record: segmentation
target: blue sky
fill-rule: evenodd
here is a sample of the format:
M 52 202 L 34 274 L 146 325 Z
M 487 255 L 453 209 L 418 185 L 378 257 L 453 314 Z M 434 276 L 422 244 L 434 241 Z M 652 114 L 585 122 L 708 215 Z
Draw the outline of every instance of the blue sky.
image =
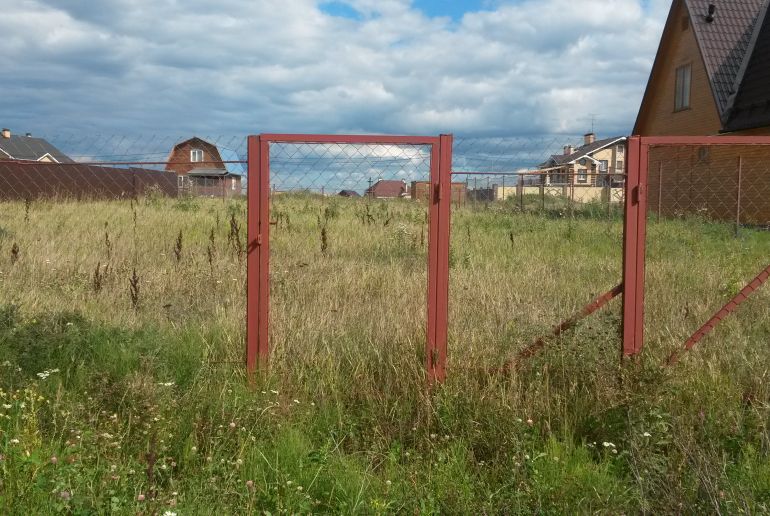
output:
M 455 21 L 459 21 L 465 13 L 479 11 L 485 9 L 491 9 L 501 2 L 489 0 L 415 0 L 412 4 L 415 8 L 432 17 L 449 17 Z M 345 17 L 353 19 L 361 19 L 361 13 L 355 10 L 350 4 L 343 1 L 331 1 L 321 4 L 321 9 L 331 15 Z
M 581 134 L 590 128 L 592 115 L 596 115 L 599 135 L 622 134 L 631 131 L 671 0 L 480 0 L 463 2 L 443 0 L 225 0 L 99 0 L 20 0 L 4 4 L 0 27 L 5 43 L 0 59 L 4 80 L 0 104 L 0 125 L 38 134 L 209 134 L 234 135 L 270 132 L 450 133 L 480 137 Z

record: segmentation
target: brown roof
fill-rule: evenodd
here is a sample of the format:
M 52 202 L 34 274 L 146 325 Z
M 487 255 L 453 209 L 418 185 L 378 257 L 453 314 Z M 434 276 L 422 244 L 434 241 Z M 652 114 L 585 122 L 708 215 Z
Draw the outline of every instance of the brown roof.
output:
M 767 5 L 761 15 L 765 18 L 757 25 L 752 43 L 751 54 L 746 56 L 743 75 L 737 79 L 740 85 L 728 115 L 728 120 L 724 131 L 736 131 L 760 127 L 770 126 L 770 15 Z
M 400 180 L 379 180 L 379 181 L 366 190 L 367 195 L 379 198 L 397 198 L 408 193 L 408 189 L 405 183 Z
M 757 19 L 766 0 L 685 0 L 690 16 L 691 23 L 702 53 L 720 116 L 724 115 L 729 106 L 730 96 L 735 93 L 735 85 L 736 79 L 746 56 Z M 706 21 L 710 4 L 715 4 L 716 10 L 713 21 Z

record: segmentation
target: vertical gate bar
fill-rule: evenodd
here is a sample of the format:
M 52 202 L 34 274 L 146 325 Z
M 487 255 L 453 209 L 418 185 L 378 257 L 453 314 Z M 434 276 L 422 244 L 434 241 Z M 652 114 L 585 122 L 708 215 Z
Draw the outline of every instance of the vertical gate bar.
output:
M 259 195 L 260 199 L 259 214 L 259 232 L 257 241 L 259 249 L 259 305 L 258 352 L 261 365 L 267 365 L 269 354 L 269 303 L 270 297 L 269 272 L 270 226 L 269 222 L 270 198 L 270 142 L 260 136 L 260 178 Z
M 737 199 L 736 220 L 735 233 L 736 239 L 739 235 L 740 231 L 742 203 L 742 181 L 743 159 L 740 155 L 738 159 L 737 186 Z
M 437 343 L 436 331 L 437 309 L 436 305 L 438 284 L 439 216 L 439 207 L 438 203 L 439 191 L 438 187 L 440 179 L 440 143 L 434 143 L 431 147 L 430 171 L 429 206 L 428 257 L 428 283 L 427 306 L 427 329 L 425 354 L 427 378 L 429 384 L 435 383 L 436 377 Z
M 628 149 L 623 244 L 623 282 L 624 286 L 623 295 L 622 336 L 622 355 L 627 356 L 633 355 L 636 350 L 636 308 L 635 304 L 637 300 L 636 283 L 636 273 L 638 254 L 638 225 L 639 213 L 638 192 L 640 171 L 639 164 L 639 159 L 641 151 L 640 138 L 635 136 L 628 139 Z
M 646 246 L 648 207 L 649 152 L 649 145 L 642 143 L 640 149 L 639 166 L 638 206 L 637 255 L 636 266 L 635 337 L 634 341 L 635 345 L 634 355 L 639 354 L 642 350 L 644 343 L 644 324 L 645 302 Z
M 435 380 L 440 383 L 445 381 L 448 346 L 448 316 L 449 294 L 449 267 L 451 215 L 451 176 L 453 141 L 453 135 L 440 135 L 440 144 L 438 216 L 438 246 L 436 283 L 436 348 L 438 359 L 435 369 Z
M 256 369 L 259 344 L 259 321 L 258 317 L 259 307 L 259 260 L 257 243 L 260 207 L 260 150 L 259 139 L 255 136 L 249 136 L 247 143 L 247 236 L 247 329 L 246 362 L 247 373 L 251 379 Z

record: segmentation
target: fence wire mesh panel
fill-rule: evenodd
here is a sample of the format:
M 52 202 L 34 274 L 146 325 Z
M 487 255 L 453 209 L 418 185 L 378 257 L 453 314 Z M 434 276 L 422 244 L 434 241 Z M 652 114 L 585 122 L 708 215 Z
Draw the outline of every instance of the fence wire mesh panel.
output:
M 645 322 L 646 341 L 662 353 L 672 353 L 703 339 L 704 349 L 711 343 L 711 353 L 721 353 L 721 345 L 744 346 L 765 342 L 770 331 L 770 288 L 751 289 L 748 296 L 739 295 L 770 263 L 770 145 L 704 145 L 650 145 L 648 156 L 647 185 L 647 238 Z M 725 312 L 720 310 L 737 297 L 738 303 Z M 709 321 L 719 311 L 719 320 Z M 706 333 L 695 335 L 699 329 L 705 329 Z
M 118 327 L 159 332 L 159 342 L 164 332 L 187 332 L 192 339 L 206 339 L 212 333 L 224 334 L 231 345 L 209 350 L 211 362 L 241 360 L 242 348 L 234 344 L 244 338 L 246 233 L 245 172 L 245 137 L 45 137 L 9 135 L 3 148 L 10 151 L 0 162 L 0 306 L 12 305 L 30 318 L 39 313 L 64 313 Z
M 590 355 L 617 357 L 620 303 L 609 303 L 618 296 L 622 275 L 622 254 L 626 140 L 621 137 L 599 140 L 588 134 L 583 138 L 559 136 L 532 138 L 456 139 L 453 157 L 453 189 L 465 191 L 464 202 L 453 199 L 450 292 L 450 349 L 463 348 L 463 355 L 450 354 L 450 367 L 495 369 L 502 365 L 505 371 L 551 343 L 592 343 L 591 349 L 581 349 L 574 357 Z M 581 319 L 599 310 L 587 321 Z
M 263 165 L 260 176 L 264 182 L 249 195 L 256 216 L 258 194 L 269 198 L 268 228 L 251 218 L 250 236 L 260 242 L 253 253 L 254 282 L 250 292 L 250 314 L 257 314 L 261 305 L 269 305 L 268 323 L 254 321 L 253 333 L 263 339 L 269 326 L 268 348 L 255 337 L 252 352 L 268 355 L 272 369 L 298 378 L 320 369 L 337 372 L 340 379 L 369 378 L 378 371 L 400 371 L 414 379 L 425 377 L 429 243 L 430 239 L 429 209 L 432 198 L 432 169 L 438 166 L 438 138 L 378 140 L 374 137 L 263 135 L 255 146 Z M 264 290 L 257 277 L 257 269 L 269 267 L 269 301 Z M 387 375 L 376 373 L 380 386 L 404 380 L 403 374 Z M 269 241 L 269 265 L 263 254 Z

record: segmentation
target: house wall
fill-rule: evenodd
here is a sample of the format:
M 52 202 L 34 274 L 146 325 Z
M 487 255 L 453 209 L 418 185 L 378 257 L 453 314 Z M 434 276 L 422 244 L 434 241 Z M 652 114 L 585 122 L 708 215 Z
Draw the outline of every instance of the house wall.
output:
M 664 217 L 674 217 L 697 214 L 716 221 L 735 222 L 738 218 L 738 199 L 740 190 L 740 223 L 752 225 L 770 225 L 770 146 L 683 146 L 679 147 L 654 147 L 650 149 L 650 162 L 648 184 L 650 213 Z M 739 191 L 739 159 L 742 159 Z
M 213 145 L 203 142 L 185 142 L 174 148 L 168 159 L 166 170 L 175 172 L 179 175 L 185 175 L 192 170 L 196 168 L 221 169 L 225 169 L 225 165 L 214 163 L 221 161 L 221 157 L 217 149 Z M 197 162 L 191 162 L 191 150 L 198 149 L 203 151 L 203 165 Z
M 180 189 L 181 193 L 195 196 L 225 198 L 237 197 L 242 195 L 241 182 L 241 178 L 229 177 L 224 178 L 210 177 L 202 177 L 188 176 Z
M 415 181 L 412 182 L 410 191 L 412 200 L 420 200 L 424 202 L 428 202 L 430 198 L 430 182 L 419 182 Z M 452 203 L 461 204 L 465 203 L 467 194 L 467 189 L 465 183 L 451 183 L 451 195 Z
M 721 128 L 721 122 L 708 77 L 705 65 L 692 27 L 688 24 L 687 30 L 682 29 L 684 21 L 689 15 L 683 1 L 676 0 L 672 18 L 667 25 L 645 98 L 641 107 L 634 134 L 646 136 L 689 135 L 700 135 L 717 134 Z M 675 98 L 676 68 L 688 64 L 692 64 L 691 108 L 675 113 Z

